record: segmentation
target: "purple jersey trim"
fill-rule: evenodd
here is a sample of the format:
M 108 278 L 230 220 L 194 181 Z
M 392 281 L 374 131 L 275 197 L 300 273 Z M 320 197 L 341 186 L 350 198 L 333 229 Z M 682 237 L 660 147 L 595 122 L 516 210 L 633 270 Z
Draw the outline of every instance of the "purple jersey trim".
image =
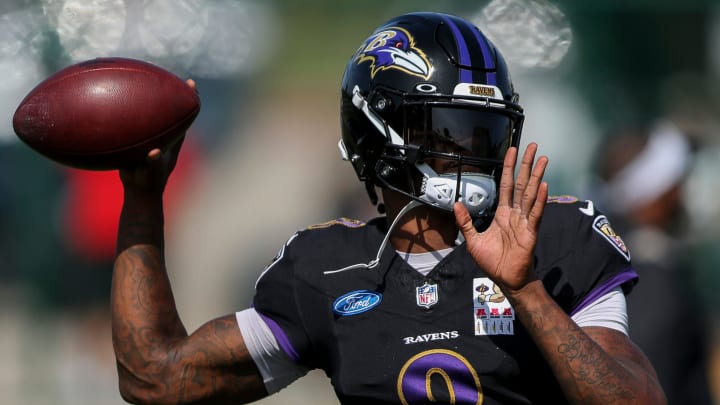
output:
M 283 350 L 291 359 L 297 363 L 300 363 L 300 357 L 292 345 L 287 335 L 282 329 L 275 321 L 268 317 L 262 314 L 259 314 L 264 321 L 270 329 L 277 340 L 280 346 Z
M 627 282 L 638 278 L 638 274 L 631 268 L 628 269 L 618 274 L 593 290 L 571 311 L 570 316 L 572 316 L 595 301 L 615 288 Z

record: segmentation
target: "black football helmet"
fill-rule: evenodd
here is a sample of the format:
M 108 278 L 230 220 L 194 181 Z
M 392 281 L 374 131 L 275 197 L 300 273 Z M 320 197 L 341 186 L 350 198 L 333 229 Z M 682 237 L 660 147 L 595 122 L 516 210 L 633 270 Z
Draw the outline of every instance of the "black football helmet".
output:
M 504 156 L 509 147 L 519 145 L 524 116 L 513 87 L 508 69 L 502 55 L 476 26 L 459 17 L 440 13 L 423 12 L 407 14 L 394 18 L 377 28 L 362 44 L 348 62 L 342 81 L 341 112 L 342 137 L 338 145 L 343 158 L 351 162 L 360 180 L 364 181 L 373 205 L 377 203 L 376 186 L 393 190 L 428 205 L 451 211 L 454 201 L 462 201 L 475 217 L 493 212 L 497 197 L 497 189 Z

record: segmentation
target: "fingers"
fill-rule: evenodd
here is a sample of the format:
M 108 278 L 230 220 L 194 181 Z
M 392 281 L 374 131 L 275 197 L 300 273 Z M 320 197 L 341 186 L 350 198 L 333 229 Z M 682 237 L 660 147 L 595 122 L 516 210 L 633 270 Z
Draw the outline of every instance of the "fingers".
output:
M 526 215 L 531 211 L 536 203 L 539 196 L 539 189 L 542 183 L 543 176 L 548 163 L 548 158 L 542 155 L 537 161 L 532 169 L 532 173 L 527 184 L 522 191 L 520 202 L 520 208 L 522 213 Z
M 146 157 L 147 162 L 153 162 L 161 159 L 165 157 L 169 157 L 169 160 L 176 159 L 176 158 L 180 151 L 185 138 L 184 134 L 178 138 L 171 143 L 163 147 L 164 151 L 159 148 L 155 148 L 149 151 Z
M 500 183 L 500 187 L 498 197 L 498 206 L 511 206 L 514 184 L 514 177 L 515 165 L 517 157 L 517 147 L 510 147 L 506 153 L 503 166 Z
M 529 229 L 538 230 L 543 211 L 547 201 L 548 195 L 548 184 L 545 182 L 541 182 L 533 205 L 528 216 L 528 225 Z
M 538 148 L 537 143 L 530 143 L 523 154 L 517 178 L 513 178 L 517 159 L 517 148 L 512 147 L 508 149 L 505 157 L 500 184 L 498 206 L 504 205 L 520 209 L 522 216 L 537 216 L 537 222 L 544 207 L 548 191 L 547 184 L 542 181 L 549 159 L 545 156 L 539 157 L 535 163 L 535 158 Z
M 517 178 L 515 181 L 513 197 L 513 207 L 516 208 L 521 207 L 521 203 L 525 198 L 525 191 L 531 176 L 531 171 L 537 149 L 537 143 L 530 143 L 527 147 L 524 153 L 521 161 L 520 168 Z
M 147 156 L 147 162 L 151 162 L 159 160 L 162 156 L 162 152 L 160 149 L 156 148 L 150 151 Z
M 470 215 L 468 211 L 464 205 L 460 202 L 455 202 L 453 206 L 453 212 L 455 216 L 457 225 L 465 238 L 467 240 L 476 232 Z

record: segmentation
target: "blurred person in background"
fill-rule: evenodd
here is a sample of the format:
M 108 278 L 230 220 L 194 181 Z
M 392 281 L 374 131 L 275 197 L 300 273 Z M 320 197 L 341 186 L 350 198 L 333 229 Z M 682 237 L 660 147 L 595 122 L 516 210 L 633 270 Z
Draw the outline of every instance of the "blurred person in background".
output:
M 642 279 L 628 298 L 628 315 L 631 323 L 630 336 L 646 354 L 654 366 L 670 404 L 712 404 L 709 375 L 711 329 L 709 314 L 693 285 L 694 276 L 688 248 L 688 217 L 683 204 L 683 190 L 691 165 L 694 151 L 689 138 L 672 122 L 665 120 L 655 125 L 623 128 L 610 134 L 597 155 L 597 172 L 602 183 L 597 198 L 613 218 L 616 229 L 622 234 L 632 254 L 633 266 Z
M 188 335 L 176 309 L 164 259 L 163 191 L 180 149 L 150 151 L 146 165 L 120 171 L 125 193 L 120 222 L 112 291 L 113 338 L 122 396 L 138 403 L 250 402 L 276 392 L 314 368 L 326 371 L 341 403 L 611 403 L 618 402 L 660 404 L 665 400 L 651 364 L 628 337 L 624 295 L 636 281 L 625 245 L 606 219 L 592 204 L 570 197 L 548 198 L 548 186 L 542 179 L 548 160 L 543 156 L 536 159 L 537 145 L 531 142 L 522 155 L 518 175 L 514 176 L 524 115 L 502 55 L 475 26 L 457 17 L 433 12 L 401 15 L 378 27 L 349 60 L 343 79 L 341 104 L 342 138 L 339 146 L 383 216 L 366 222 L 341 218 L 294 233 L 258 279 L 253 307 L 212 320 Z

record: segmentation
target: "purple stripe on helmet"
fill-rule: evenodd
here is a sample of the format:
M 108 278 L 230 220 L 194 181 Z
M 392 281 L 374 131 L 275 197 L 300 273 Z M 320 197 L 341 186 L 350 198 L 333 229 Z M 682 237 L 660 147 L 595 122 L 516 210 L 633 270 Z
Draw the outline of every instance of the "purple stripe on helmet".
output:
M 273 334 L 277 340 L 280 346 L 287 355 L 294 361 L 299 363 L 300 356 L 299 355 L 292 345 L 288 336 L 283 330 L 275 321 L 268 317 L 262 314 L 260 314 L 261 317 L 270 329 Z
M 487 84 L 492 85 L 497 85 L 496 73 L 489 70 L 495 70 L 496 68 L 493 64 L 493 60 L 489 45 L 486 38 L 482 35 L 477 27 L 471 26 L 470 28 L 474 35 L 481 49 L 483 55 L 483 59 L 485 64 L 485 69 L 488 70 L 486 74 Z
M 459 63 L 464 66 L 469 66 L 471 63 L 470 55 L 467 44 L 461 32 L 454 22 L 449 17 L 442 17 L 448 23 L 455 38 L 458 49 L 459 57 Z M 472 83 L 472 71 L 460 67 L 460 82 L 468 83 Z
M 615 288 L 627 282 L 638 278 L 638 275 L 631 267 L 626 270 L 616 275 L 604 283 L 593 290 L 571 311 L 570 316 L 572 316 L 595 301 Z

